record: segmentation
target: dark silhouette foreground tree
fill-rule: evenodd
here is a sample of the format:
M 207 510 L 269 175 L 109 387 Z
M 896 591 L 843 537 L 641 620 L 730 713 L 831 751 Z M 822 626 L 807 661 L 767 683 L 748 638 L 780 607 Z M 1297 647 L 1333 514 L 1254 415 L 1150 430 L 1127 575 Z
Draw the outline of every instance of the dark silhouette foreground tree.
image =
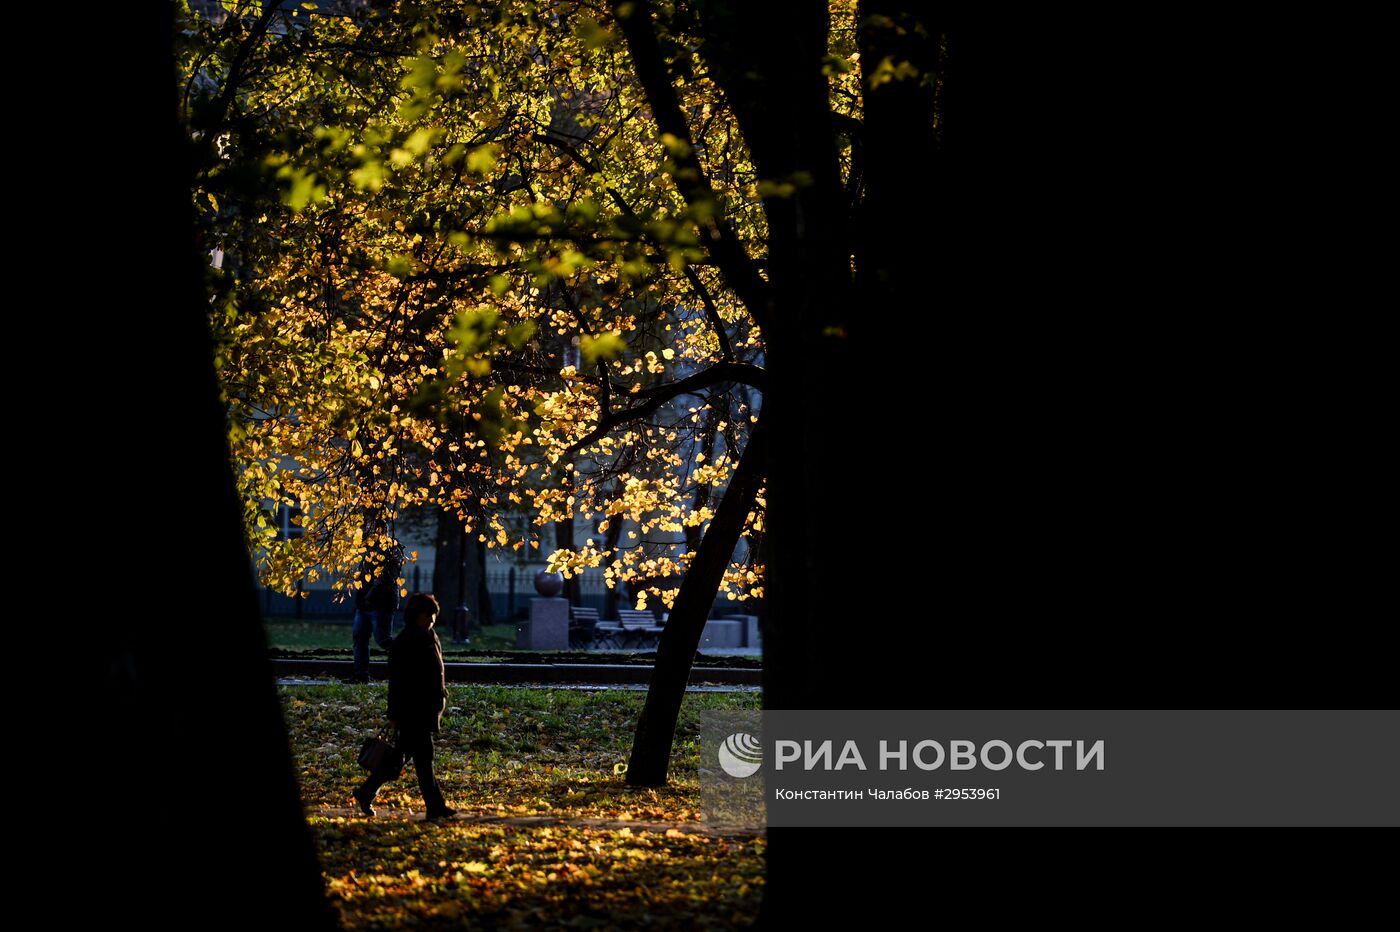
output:
M 334 929 L 336 917 L 325 899 L 315 850 L 304 816 L 258 608 L 229 460 L 226 420 L 213 367 L 206 294 L 193 232 L 186 149 L 176 117 L 170 9 L 149 3 L 124 15 L 134 42 L 123 47 L 124 104 L 120 120 L 127 139 L 140 140 L 140 151 L 123 162 L 122 182 L 110 191 L 106 207 L 125 222 L 144 218 L 144 251 L 154 259 L 140 286 L 142 313 L 126 318 L 107 344 L 133 398 L 155 418 L 179 419 L 178 442 L 158 485 L 172 517 L 159 558 L 120 552 L 109 565 L 109 583 L 97 597 L 105 608 L 101 702 L 95 710 L 101 772 L 92 819 L 99 855 L 90 868 L 112 884 L 115 897 L 105 907 L 142 925 L 187 927 L 209 917 L 230 928 Z M 115 476 L 95 512 L 115 522 L 127 513 L 140 482 L 135 466 Z

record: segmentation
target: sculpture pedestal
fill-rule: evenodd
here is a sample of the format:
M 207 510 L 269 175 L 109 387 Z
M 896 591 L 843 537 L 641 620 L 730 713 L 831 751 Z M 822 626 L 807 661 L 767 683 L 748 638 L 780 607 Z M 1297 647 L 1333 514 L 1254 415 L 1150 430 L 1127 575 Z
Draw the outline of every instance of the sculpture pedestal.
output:
M 567 650 L 569 646 L 568 634 L 569 618 L 569 601 L 563 598 L 530 598 L 530 618 L 517 627 L 516 647 L 524 649 L 547 650 Z
M 700 644 L 701 649 L 712 648 L 742 647 L 744 625 L 740 621 L 729 619 L 709 619 L 703 629 Z
M 729 615 L 727 619 L 740 622 L 743 627 L 743 639 L 740 646 L 752 648 L 761 646 L 761 640 L 757 615 Z

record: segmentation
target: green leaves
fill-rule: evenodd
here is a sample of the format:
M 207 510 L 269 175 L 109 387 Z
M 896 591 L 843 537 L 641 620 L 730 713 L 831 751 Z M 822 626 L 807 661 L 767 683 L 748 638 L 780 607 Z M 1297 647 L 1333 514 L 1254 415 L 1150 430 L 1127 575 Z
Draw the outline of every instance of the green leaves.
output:
M 459 314 L 454 325 L 449 329 L 448 336 L 454 348 L 448 362 L 448 377 L 459 377 L 464 372 L 473 377 L 484 377 L 490 370 L 490 357 L 500 345 L 517 351 L 535 335 L 537 324 L 530 319 L 507 327 L 498 312 L 484 304 L 474 309 Z
M 799 190 L 811 186 L 813 179 L 810 173 L 805 171 L 798 171 L 778 179 L 763 179 L 758 182 L 757 189 L 759 196 L 765 199 L 776 198 L 790 198 Z
M 403 148 L 414 156 L 422 156 L 428 149 L 433 142 L 438 132 L 434 127 L 420 127 L 410 134 L 403 144 Z
M 448 333 L 448 337 L 454 347 L 453 355 L 449 359 L 449 376 L 455 372 L 459 376 L 463 371 L 474 377 L 483 377 L 490 371 L 489 352 L 494 343 L 496 327 L 500 317 L 496 311 L 483 305 L 459 314 L 455 323 Z
M 585 362 L 591 366 L 596 364 L 599 359 L 611 360 L 620 356 L 627 348 L 626 341 L 619 332 L 608 332 L 597 336 L 583 335 L 580 340 L 580 352 Z
M 509 328 L 504 337 L 504 342 L 513 350 L 520 350 L 532 337 L 536 333 L 537 326 L 534 321 L 528 320 Z
M 693 151 L 692 146 L 686 141 L 670 133 L 663 133 L 660 137 L 661 143 L 671 157 L 677 159 L 687 158 Z
M 894 81 L 901 81 L 919 77 L 921 72 L 913 63 L 907 60 L 896 61 L 890 56 L 886 56 L 879 63 L 868 79 L 868 85 L 870 89 L 876 89 L 884 84 Z
M 379 192 L 387 180 L 388 174 L 382 162 L 373 157 L 366 157 L 361 165 L 350 173 L 350 178 L 352 183 L 358 191 Z
M 433 86 L 437 76 L 437 64 L 433 57 L 425 55 L 406 61 L 405 73 L 399 85 L 406 90 L 414 91 L 425 90 Z
M 326 197 L 326 186 L 322 184 L 315 173 L 306 169 L 284 164 L 276 173 L 277 179 L 284 183 L 281 200 L 295 212 L 300 212 L 313 203 L 318 203 Z
M 494 144 L 487 144 L 470 149 L 467 153 L 467 170 L 476 176 L 484 176 L 495 168 L 499 157 L 500 147 Z
M 615 40 L 613 34 L 596 20 L 590 17 L 581 17 L 575 27 L 575 32 L 586 49 L 594 50 L 605 47 Z
M 843 56 L 836 54 L 829 54 L 822 59 L 822 74 L 829 76 L 852 73 L 855 69 L 855 63 Z
M 342 127 L 330 127 L 322 126 L 315 129 L 315 138 L 323 154 L 334 154 L 346 149 L 352 136 L 349 130 Z
M 403 142 L 401 146 L 392 149 L 390 153 L 390 165 L 396 169 L 402 169 L 420 160 L 429 150 L 441 134 L 440 130 L 435 127 L 420 127 L 412 132 Z

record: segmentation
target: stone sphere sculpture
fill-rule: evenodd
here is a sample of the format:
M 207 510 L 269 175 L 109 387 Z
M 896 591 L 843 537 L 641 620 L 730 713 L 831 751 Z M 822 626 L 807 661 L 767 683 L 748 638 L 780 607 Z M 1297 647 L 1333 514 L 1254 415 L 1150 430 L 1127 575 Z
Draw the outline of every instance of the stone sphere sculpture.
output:
M 545 598 L 555 598 L 563 591 L 564 581 L 562 574 L 541 569 L 535 576 L 534 584 L 538 593 Z

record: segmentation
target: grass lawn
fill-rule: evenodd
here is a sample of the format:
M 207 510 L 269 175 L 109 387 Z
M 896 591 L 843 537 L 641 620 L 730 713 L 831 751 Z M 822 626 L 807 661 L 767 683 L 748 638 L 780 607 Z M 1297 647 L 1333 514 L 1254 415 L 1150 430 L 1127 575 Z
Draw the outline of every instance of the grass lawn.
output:
M 280 687 L 311 825 L 319 844 L 329 893 L 349 928 L 478 924 L 494 927 L 728 928 L 749 923 L 756 914 L 763 880 L 763 839 L 743 836 L 720 837 L 685 828 L 698 820 L 697 712 L 705 709 L 758 708 L 759 696 L 749 693 L 686 695 L 669 786 L 659 790 L 629 790 L 615 771 L 626 759 L 641 692 L 526 689 L 468 685 L 450 685 L 449 711 L 435 745 L 437 772 L 449 804 L 467 816 L 501 818 L 502 822 L 421 823 L 422 805 L 411 765 L 379 794 L 375 821 L 337 811 L 353 807 L 350 791 L 363 776 L 354 760 L 361 742 L 382 720 L 384 690 L 371 686 L 331 685 Z M 596 820 L 674 823 L 670 830 L 598 825 Z M 532 815 L 562 818 L 565 824 L 525 824 Z
M 264 621 L 269 647 L 289 650 L 342 649 L 348 652 L 352 649 L 352 628 L 350 624 L 337 624 L 320 621 L 299 621 L 291 618 L 269 617 Z M 515 649 L 515 625 L 507 623 L 487 626 L 471 637 L 470 649 L 489 650 Z M 451 642 L 450 627 L 439 626 L 438 632 L 445 651 L 450 652 L 458 647 Z M 399 612 L 394 618 L 394 635 L 402 629 L 402 616 Z M 376 645 L 371 645 L 377 659 L 383 659 Z

